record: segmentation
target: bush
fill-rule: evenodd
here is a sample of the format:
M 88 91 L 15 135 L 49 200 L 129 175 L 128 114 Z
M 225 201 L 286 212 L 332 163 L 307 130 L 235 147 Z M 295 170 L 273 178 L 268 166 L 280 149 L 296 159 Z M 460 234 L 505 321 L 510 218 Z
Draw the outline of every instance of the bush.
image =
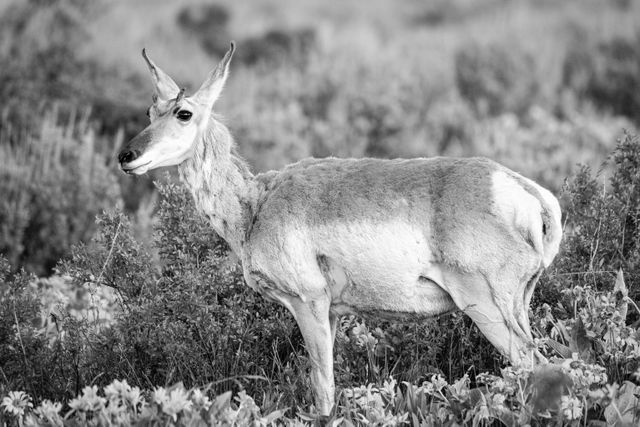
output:
M 202 4 L 186 6 L 179 12 L 176 18 L 178 25 L 182 30 L 195 37 L 199 40 L 204 50 L 211 55 L 222 56 L 228 50 L 230 37 L 228 28 L 229 14 L 228 10 L 224 6 L 217 4 Z
M 0 155 L 5 163 L 0 172 L 0 191 L 3 195 L 0 205 L 0 253 L 5 254 L 15 268 L 21 266 L 29 271 L 40 275 L 49 274 L 59 259 L 68 254 L 72 245 L 82 241 L 88 241 L 95 230 L 94 218 L 102 210 L 120 203 L 120 195 L 114 170 L 109 167 L 110 162 L 105 153 L 112 147 L 96 147 L 96 137 L 85 116 L 78 119 L 73 112 L 68 118 L 68 124 L 60 123 L 64 115 L 55 109 L 46 113 L 38 130 L 32 134 L 22 131 L 13 131 L 6 127 L 0 134 Z
M 568 52 L 563 65 L 563 85 L 572 90 L 580 101 L 591 101 L 597 108 L 607 110 L 612 113 L 625 116 L 640 124 L 640 33 L 634 39 L 615 38 L 609 41 L 601 43 L 595 46 L 582 38 L 576 39 Z
M 527 111 L 535 101 L 539 89 L 535 71 L 535 63 L 532 56 L 515 48 L 498 45 L 481 46 L 476 44 L 470 44 L 458 51 L 455 57 L 455 71 L 457 87 L 461 95 L 468 100 L 480 114 L 496 115 L 506 112 L 510 112 L 520 115 Z
M 191 196 L 180 187 L 168 185 L 159 187 L 163 196 L 155 240 L 159 254 L 159 269 L 150 256 L 132 236 L 130 223 L 123 214 L 104 214 L 99 216 L 97 237 L 91 245 L 80 244 L 74 247 L 70 258 L 59 265 L 59 270 L 76 290 L 88 290 L 95 305 L 82 316 L 71 316 L 72 305 L 53 310 L 58 333 L 52 333 L 40 320 L 42 290 L 25 285 L 29 280 L 16 278 L 7 281 L 8 289 L 16 289 L 6 297 L 16 299 L 16 307 L 29 312 L 14 319 L 11 304 L 3 303 L 0 313 L 6 321 L 0 335 L 11 339 L 3 340 L 0 349 L 5 377 L 11 379 L 7 387 L 25 389 L 36 399 L 72 396 L 89 383 L 106 384 L 117 378 L 127 378 L 137 386 L 150 388 L 179 381 L 190 387 L 208 385 L 219 391 L 242 385 L 255 394 L 265 393 L 265 399 L 270 399 L 275 389 L 279 400 L 307 405 L 311 397 L 299 390 L 309 390 L 304 377 L 298 374 L 296 382 L 286 382 L 291 370 L 306 368 L 306 359 L 297 355 L 303 352 L 302 340 L 289 314 L 281 307 L 267 302 L 243 284 L 241 271 L 226 247 L 199 215 L 195 214 Z M 21 328 L 26 346 L 25 336 L 34 337 L 34 349 L 20 350 L 11 324 Z M 102 287 L 111 288 L 117 296 L 114 304 L 97 301 Z M 98 307 L 112 306 L 109 323 L 95 313 Z M 58 366 L 49 376 L 30 378 L 46 366 Z
M 599 165 L 615 146 L 617 138 L 622 128 L 632 128 L 631 123 L 623 118 L 606 118 L 597 120 L 591 115 L 573 114 L 569 120 L 561 120 L 538 107 L 532 107 L 524 117 L 519 118 L 513 114 L 506 114 L 473 123 L 473 143 L 469 150 L 476 155 L 487 156 L 538 182 L 556 194 L 560 193 L 564 177 L 570 176 L 576 168 L 576 164 Z
M 584 166 L 566 183 L 563 200 L 565 204 L 565 215 L 570 219 L 569 230 L 564 239 L 562 253 L 555 265 L 559 271 L 576 273 L 562 277 L 562 287 L 574 287 L 588 282 L 600 290 L 609 285 L 612 276 L 620 269 L 624 270 L 626 279 L 630 283 L 637 283 L 640 278 L 640 144 L 637 137 L 626 134 L 619 141 L 617 146 L 610 158 L 610 164 L 606 175 L 600 174 L 593 175 L 590 168 Z M 640 299 L 640 289 L 633 287 L 630 291 L 630 297 L 634 300 Z
M 216 382 L 217 388 L 226 387 L 246 376 L 268 376 L 274 368 L 274 357 L 280 355 L 284 364 L 292 362 L 287 358 L 293 327 L 292 320 L 281 307 L 266 302 L 244 285 L 241 271 L 223 243 L 200 216 L 195 214 L 191 196 L 180 187 L 170 185 L 159 187 L 163 198 L 158 215 L 159 221 L 155 242 L 159 253 L 160 271 L 156 271 L 148 256 L 143 253 L 141 246 L 131 239 L 126 219 L 120 215 L 103 217 L 98 254 L 87 252 L 85 247 L 78 248 L 70 262 L 64 264 L 63 270 L 79 283 L 88 281 L 116 289 L 122 300 L 117 324 L 110 332 L 109 340 L 114 352 L 94 352 L 97 374 L 110 367 L 107 380 L 120 377 L 136 378 L 136 384 L 147 387 L 181 381 L 188 386 Z M 258 382 L 249 384 L 250 390 L 259 391 L 265 384 Z
M 266 64 L 270 66 L 277 64 L 288 63 L 297 66 L 304 66 L 307 62 L 309 55 L 316 47 L 317 42 L 315 30 L 310 28 L 300 28 L 302 29 L 287 30 L 273 29 L 258 37 L 248 38 L 242 42 L 242 49 L 238 53 L 239 59 L 244 63 L 250 66 L 261 64 Z
M 0 35 L 3 42 L 0 46 L 0 61 L 4 64 L 0 69 L 0 96 L 5 99 L 3 120 L 0 124 L 0 130 L 9 123 L 15 128 L 32 127 L 40 121 L 38 113 L 44 106 L 49 108 L 55 103 L 71 108 L 93 110 L 94 116 L 100 118 L 96 126 L 101 133 L 115 134 L 122 126 L 130 137 L 132 130 L 140 128 L 145 118 L 137 99 L 143 99 L 140 92 L 142 85 L 137 77 L 123 74 L 115 69 L 108 69 L 89 59 L 80 59 L 77 54 L 85 43 L 89 33 L 86 24 L 99 9 L 99 2 L 88 3 L 76 0 L 55 0 L 49 1 L 30 0 L 23 2 L 15 2 L 7 8 L 0 20 Z

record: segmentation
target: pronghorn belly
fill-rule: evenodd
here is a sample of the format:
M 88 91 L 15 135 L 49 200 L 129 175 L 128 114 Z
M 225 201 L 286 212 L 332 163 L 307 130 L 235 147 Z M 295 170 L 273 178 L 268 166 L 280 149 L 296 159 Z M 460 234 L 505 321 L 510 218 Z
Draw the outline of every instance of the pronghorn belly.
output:
M 414 283 L 406 283 L 394 293 L 380 292 L 380 288 L 372 284 L 360 284 L 354 283 L 346 289 L 344 293 L 332 303 L 332 310 L 339 315 L 354 314 L 369 317 L 391 319 L 421 319 L 436 316 L 457 309 L 452 299 L 439 285 L 427 278 L 420 278 Z
M 407 222 L 393 221 L 383 224 L 338 224 L 324 230 L 316 230 L 318 255 L 316 259 L 331 294 L 333 311 L 339 314 L 349 313 L 390 317 L 406 316 L 425 317 L 434 316 L 456 308 L 449 296 L 438 284 L 440 273 L 438 264 L 434 262 L 431 247 L 425 236 L 425 232 L 419 227 Z

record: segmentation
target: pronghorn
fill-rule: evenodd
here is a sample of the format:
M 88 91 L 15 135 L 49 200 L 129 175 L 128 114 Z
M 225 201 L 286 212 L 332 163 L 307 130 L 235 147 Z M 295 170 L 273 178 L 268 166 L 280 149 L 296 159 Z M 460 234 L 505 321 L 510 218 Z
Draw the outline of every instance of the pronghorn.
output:
M 327 416 L 334 403 L 333 347 L 339 315 L 350 313 L 369 315 L 427 317 L 459 309 L 469 315 L 489 341 L 516 365 L 529 364 L 543 358 L 534 348 L 527 310 L 539 275 L 557 255 L 562 234 L 560 205 L 555 197 L 547 190 L 528 179 L 486 158 L 352 159 L 306 159 L 280 170 L 253 175 L 237 154 L 230 132 L 211 110 L 223 89 L 234 49 L 234 43 L 195 94 L 189 96 L 143 52 L 154 84 L 153 103 L 149 109 L 150 125 L 128 143 L 118 156 L 121 168 L 125 173 L 139 175 L 157 167 L 178 165 L 180 177 L 193 194 L 197 208 L 205 214 L 214 229 L 240 258 L 246 283 L 261 294 L 284 305 L 296 318 L 312 361 L 311 378 L 319 413 Z

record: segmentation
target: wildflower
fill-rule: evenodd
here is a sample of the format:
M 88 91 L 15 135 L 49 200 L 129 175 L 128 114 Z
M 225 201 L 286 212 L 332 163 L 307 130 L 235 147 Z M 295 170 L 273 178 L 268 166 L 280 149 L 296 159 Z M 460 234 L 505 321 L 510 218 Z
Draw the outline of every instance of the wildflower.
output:
M 159 405 L 161 405 L 166 401 L 168 401 L 169 397 L 167 391 L 162 387 L 157 387 L 153 392 L 151 398 L 152 401 Z
M 43 418 L 48 420 L 57 418 L 62 407 L 62 404 L 58 402 L 53 402 L 49 400 L 45 399 L 41 403 L 34 411 L 37 415 Z
M 137 387 L 131 387 L 126 380 L 120 381 L 115 379 L 113 382 L 104 388 L 105 395 L 109 400 L 113 404 L 119 405 L 126 404 L 130 407 L 135 409 L 142 402 L 140 389 Z
M 179 413 L 184 410 L 189 410 L 193 404 L 188 398 L 188 392 L 182 387 L 176 387 L 168 393 L 164 388 L 160 387 L 156 388 L 152 396 L 152 400 L 161 406 L 162 412 L 170 416 L 175 422 Z
M 504 403 L 506 399 L 506 396 L 500 393 L 497 393 L 492 396 L 492 403 L 494 407 L 496 407 L 500 408 L 504 406 Z
M 373 349 L 377 346 L 378 341 L 371 333 L 367 327 L 364 323 L 358 324 L 352 329 L 352 333 L 355 340 L 356 345 L 361 348 Z
M 392 402 L 395 399 L 396 395 L 396 389 L 397 381 L 393 378 L 391 377 L 383 382 L 383 386 L 380 390 L 381 393 L 386 397 L 388 401 Z
M 69 406 L 73 409 L 77 411 L 90 411 L 95 412 L 100 410 L 105 407 L 106 399 L 101 397 L 97 395 L 97 386 L 87 386 L 83 388 L 81 397 L 76 398 L 69 402 Z
M 136 409 L 140 404 L 144 405 L 144 401 L 141 395 L 141 390 L 137 387 L 133 386 L 123 395 L 124 399 L 132 408 Z
M 208 410 L 212 403 L 206 394 L 204 394 L 200 389 L 194 388 L 191 393 L 191 400 L 196 407 L 200 409 L 200 408 Z
M 600 388 L 593 390 L 589 390 L 588 393 L 589 400 L 593 402 L 599 402 L 606 397 L 606 393 L 604 388 Z
M 562 412 L 566 419 L 571 420 L 577 419 L 581 418 L 582 414 L 582 404 L 579 399 L 566 396 L 561 396 L 561 406 Z
M 26 408 L 32 408 L 31 397 L 26 393 L 22 391 L 11 391 L 7 397 L 4 397 L 0 406 L 2 406 L 5 412 L 15 416 L 24 416 Z
M 445 379 L 439 374 L 435 375 L 433 375 L 431 381 L 433 384 L 436 390 L 439 391 L 447 385 L 447 383 Z
M 454 395 L 460 398 L 466 398 L 469 393 L 469 378 L 466 373 L 462 378 L 455 382 L 450 388 Z
M 104 389 L 105 396 L 110 400 L 114 400 L 121 399 L 125 394 L 129 392 L 131 388 L 128 384 L 126 380 L 120 381 L 115 379 L 111 384 L 107 385 Z
M 359 407 L 364 409 L 369 408 L 383 408 L 384 404 L 380 391 L 371 384 L 367 386 L 362 386 L 351 389 L 344 390 L 346 398 L 352 398 Z

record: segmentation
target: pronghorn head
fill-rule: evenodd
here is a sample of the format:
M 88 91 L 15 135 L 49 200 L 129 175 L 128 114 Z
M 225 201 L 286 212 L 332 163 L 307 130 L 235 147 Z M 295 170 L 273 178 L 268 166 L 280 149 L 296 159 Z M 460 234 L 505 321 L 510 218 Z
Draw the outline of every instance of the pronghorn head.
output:
M 151 123 L 125 146 L 118 156 L 121 168 L 125 173 L 140 175 L 158 167 L 178 165 L 191 156 L 197 140 L 207 128 L 212 112 L 213 105 L 220 95 L 228 75 L 229 64 L 235 48 L 233 41 L 230 48 L 216 68 L 209 75 L 197 92 L 191 96 L 185 96 L 184 89 L 180 89 L 170 76 L 154 64 L 143 49 L 142 54 L 149 67 L 154 87 L 153 103 L 147 112 Z

